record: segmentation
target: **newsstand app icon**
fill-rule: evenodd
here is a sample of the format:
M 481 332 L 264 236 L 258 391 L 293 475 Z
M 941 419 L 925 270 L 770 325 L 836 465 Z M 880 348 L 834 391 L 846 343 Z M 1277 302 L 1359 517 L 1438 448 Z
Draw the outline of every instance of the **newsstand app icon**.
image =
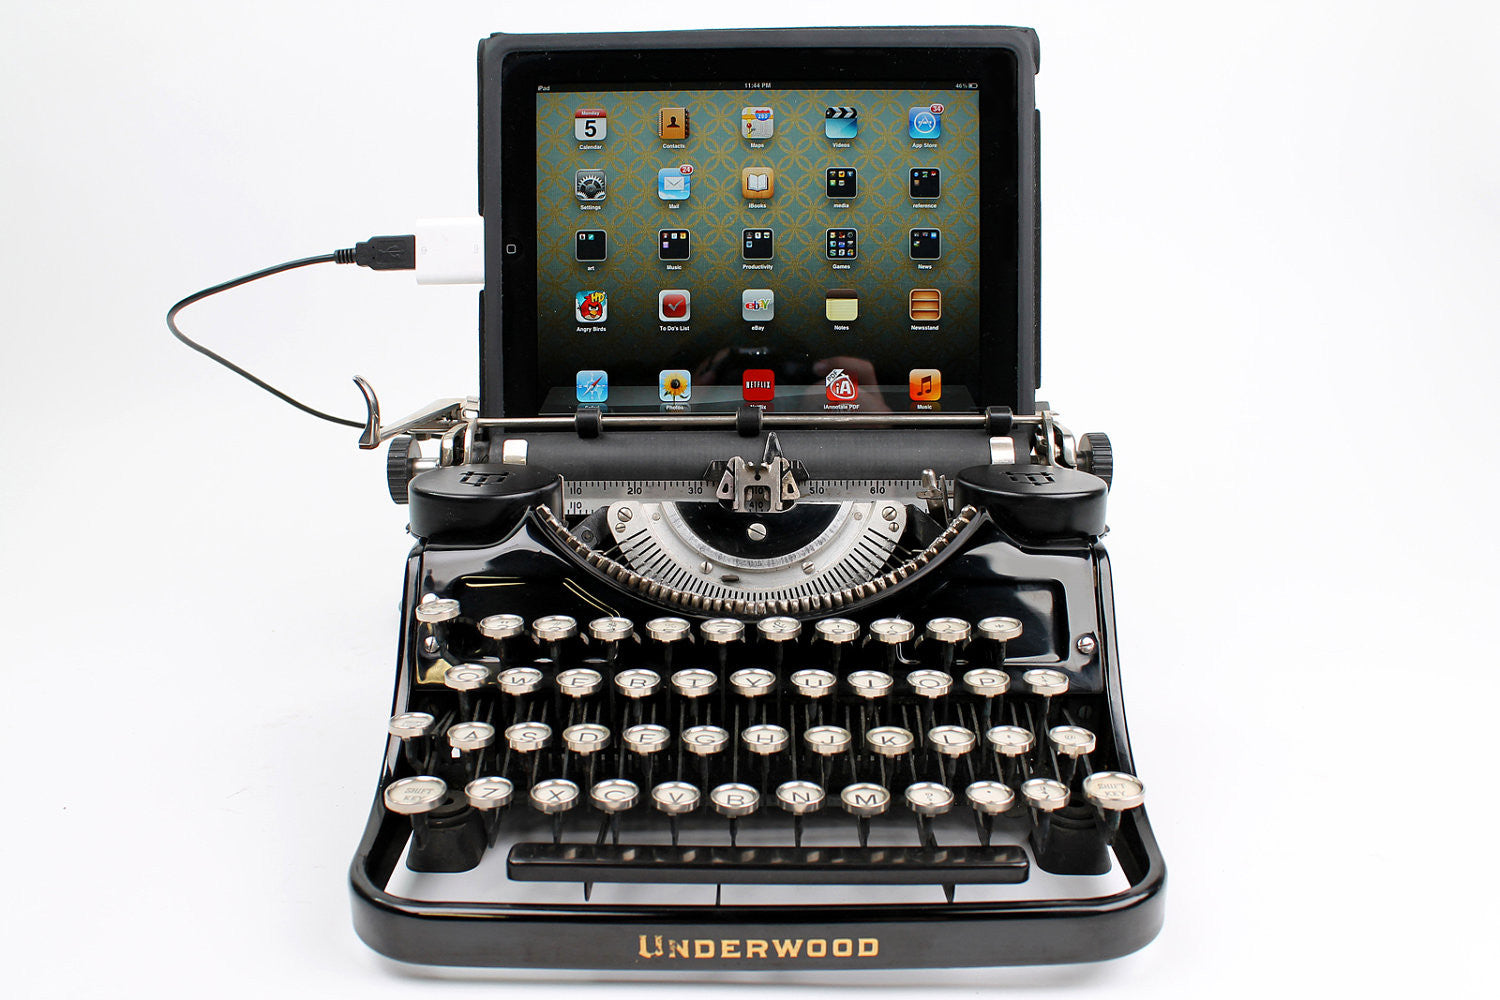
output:
M 835 368 L 829 372 L 825 378 L 826 396 L 829 402 L 838 403 L 854 402 L 858 399 L 859 389 L 856 379 L 842 368 Z
M 769 402 L 773 400 L 775 392 L 775 380 L 774 371 L 769 369 L 752 369 L 744 371 L 742 380 L 744 400 L 751 402 Z

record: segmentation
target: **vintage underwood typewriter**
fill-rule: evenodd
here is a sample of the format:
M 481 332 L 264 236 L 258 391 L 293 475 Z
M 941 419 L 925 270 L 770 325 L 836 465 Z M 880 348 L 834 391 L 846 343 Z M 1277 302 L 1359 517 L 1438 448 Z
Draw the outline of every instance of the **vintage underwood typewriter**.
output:
M 485 272 L 479 398 L 445 400 L 388 425 L 368 384 L 363 447 L 388 446 L 389 485 L 417 540 L 406 567 L 394 702 L 373 810 L 350 871 L 356 929 L 372 948 L 403 961 L 456 965 L 686 968 L 940 966 L 1070 962 L 1115 957 L 1145 945 L 1161 926 L 1164 866 L 1143 809 L 1122 707 L 1108 559 L 1100 543 L 1113 460 L 1104 435 L 1074 436 L 1039 402 L 1036 36 L 1022 28 L 717 31 L 631 35 L 493 36 L 479 47 Z

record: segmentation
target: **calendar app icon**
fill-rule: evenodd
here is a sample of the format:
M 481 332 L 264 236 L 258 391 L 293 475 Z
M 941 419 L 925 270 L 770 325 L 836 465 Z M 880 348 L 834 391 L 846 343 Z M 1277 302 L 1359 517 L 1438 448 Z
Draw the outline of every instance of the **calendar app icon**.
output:
M 604 140 L 607 136 L 607 113 L 605 109 L 599 108 L 580 108 L 575 112 L 574 129 L 575 138 L 581 142 L 596 142 Z

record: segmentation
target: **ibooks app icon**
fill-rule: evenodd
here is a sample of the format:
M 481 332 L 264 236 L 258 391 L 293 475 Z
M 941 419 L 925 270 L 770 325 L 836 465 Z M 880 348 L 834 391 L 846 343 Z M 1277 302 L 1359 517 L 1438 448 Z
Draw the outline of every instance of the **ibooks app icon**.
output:
M 911 401 L 930 402 L 939 400 L 941 396 L 942 385 L 941 372 L 936 369 L 912 369 L 909 373 L 909 394 Z

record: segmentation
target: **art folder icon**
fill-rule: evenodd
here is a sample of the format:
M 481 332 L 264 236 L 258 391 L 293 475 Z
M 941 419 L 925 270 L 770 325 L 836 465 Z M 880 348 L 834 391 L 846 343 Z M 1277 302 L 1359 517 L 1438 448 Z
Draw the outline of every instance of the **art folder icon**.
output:
M 826 292 L 825 303 L 825 315 L 828 320 L 836 322 L 847 322 L 854 321 L 858 316 L 858 296 L 856 291 L 851 289 L 833 289 Z
M 935 322 L 941 318 L 942 312 L 942 298 L 941 291 L 937 289 L 912 289 L 909 294 L 909 315 L 911 320 L 919 322 Z

